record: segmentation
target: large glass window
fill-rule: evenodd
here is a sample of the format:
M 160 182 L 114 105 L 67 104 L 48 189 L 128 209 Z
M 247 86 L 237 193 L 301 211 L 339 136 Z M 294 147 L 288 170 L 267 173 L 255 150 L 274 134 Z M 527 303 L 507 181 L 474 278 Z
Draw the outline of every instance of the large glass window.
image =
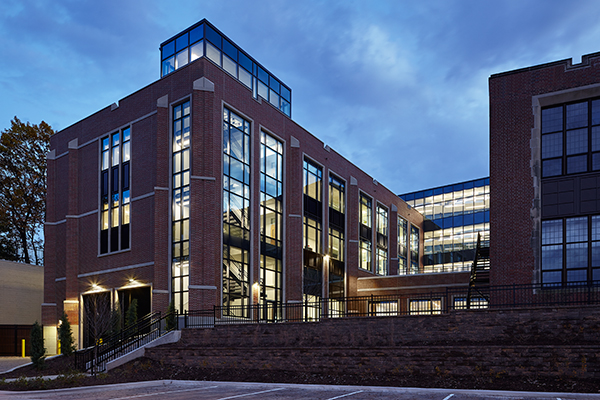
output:
M 315 302 L 321 299 L 323 291 L 323 279 L 322 224 L 322 194 L 323 196 L 322 168 L 310 160 L 305 159 L 303 165 L 303 193 L 304 205 L 303 228 L 304 261 L 303 276 L 303 293 L 304 301 L 312 304 L 304 309 L 305 318 L 310 318 L 315 317 L 319 310 Z
M 100 254 L 129 249 L 130 245 L 130 169 L 131 145 L 130 128 L 128 127 L 101 140 L 101 153 L 100 198 L 101 207 L 100 224 Z
M 600 117 L 600 100 L 587 100 L 580 102 L 550 107 L 542 110 L 541 144 L 542 172 L 542 177 L 548 177 L 586 172 L 600 169 Z
M 260 276 L 260 304 L 264 306 L 268 304 L 274 305 L 274 307 L 263 307 L 263 319 L 281 318 L 281 308 L 277 305 L 282 302 L 282 287 L 283 221 L 282 215 L 283 209 L 283 143 L 261 130 L 260 165 L 260 194 L 261 198 L 260 207 L 261 253 Z
M 250 122 L 232 111 L 224 108 L 223 119 L 223 253 L 223 297 L 224 315 L 247 317 L 247 309 L 250 299 L 249 266 L 250 238 L 250 180 L 251 176 L 250 161 L 250 139 L 251 131 Z M 277 241 L 277 223 L 275 223 L 275 237 L 268 237 Z M 277 184 L 275 184 L 275 194 L 277 191 Z
M 161 46 L 161 77 L 165 76 L 201 57 L 207 58 L 252 90 L 255 95 L 262 97 L 285 114 L 291 117 L 291 90 L 279 81 L 209 24 L 205 22 L 180 33 L 177 37 Z
M 172 167 L 172 288 L 173 303 L 179 312 L 188 311 L 189 299 L 189 254 L 190 240 L 189 236 L 190 206 L 190 147 L 191 133 L 190 124 L 191 120 L 190 109 L 190 102 L 187 101 L 173 108 Z
M 600 280 L 600 216 L 577 217 L 542 221 L 542 283 L 546 285 L 559 285 L 563 284 L 572 285 L 584 284 Z
M 413 273 L 417 273 L 419 269 L 419 252 L 420 254 L 419 245 L 419 229 L 413 225 L 411 225 L 410 240 L 410 248 L 411 260 L 410 258 L 411 272 Z
M 407 229 L 408 224 L 406 220 L 401 217 L 398 217 L 398 238 L 397 242 L 398 246 L 398 258 L 399 262 L 398 267 L 398 274 L 401 275 L 407 274 L 408 239 L 408 233 Z
M 425 299 L 409 300 L 409 313 L 412 315 L 420 315 L 437 314 L 441 314 L 441 299 L 437 298 L 438 299 Z
M 345 287 L 345 273 L 344 252 L 345 244 L 344 240 L 345 214 L 345 183 L 342 179 L 330 174 L 329 179 L 329 252 L 329 298 L 335 298 L 344 297 Z M 337 308 L 341 310 L 342 304 L 330 304 L 330 308 Z
M 359 213 L 360 222 L 359 239 L 360 249 L 359 258 L 359 267 L 368 271 L 373 271 L 372 266 L 372 199 L 361 192 L 360 196 Z
M 388 275 L 388 213 L 387 209 L 377 204 L 377 234 L 376 275 Z

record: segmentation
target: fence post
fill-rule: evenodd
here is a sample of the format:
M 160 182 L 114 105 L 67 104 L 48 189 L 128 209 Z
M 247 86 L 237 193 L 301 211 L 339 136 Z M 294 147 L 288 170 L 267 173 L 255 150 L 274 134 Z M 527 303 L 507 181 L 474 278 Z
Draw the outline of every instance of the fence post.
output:
M 370 301 L 368 307 L 369 312 L 369 316 L 373 316 L 373 307 L 374 303 L 373 300 L 374 296 L 372 293 L 370 296 Z

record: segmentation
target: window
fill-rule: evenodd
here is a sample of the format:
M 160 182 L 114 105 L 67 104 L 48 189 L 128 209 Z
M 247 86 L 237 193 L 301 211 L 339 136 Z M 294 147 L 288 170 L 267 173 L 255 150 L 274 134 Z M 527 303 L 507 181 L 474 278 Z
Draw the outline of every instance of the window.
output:
M 398 267 L 398 274 L 401 275 L 407 274 L 408 239 L 407 225 L 407 221 L 401 217 L 398 217 L 398 241 L 397 239 L 398 247 L 398 258 L 399 262 Z
M 250 161 L 250 122 L 229 109 L 224 109 L 223 120 L 223 269 L 223 297 L 224 315 L 247 317 L 247 306 L 250 300 L 249 266 L 250 238 L 250 180 L 251 176 Z M 277 223 L 275 223 L 275 238 L 269 238 L 277 240 Z M 277 192 L 277 182 L 274 191 Z
M 191 138 L 190 123 L 190 102 L 188 101 L 173 107 L 172 168 L 172 263 L 172 293 L 174 306 L 180 312 L 188 310 L 189 296 L 189 269 L 190 239 L 189 234 L 190 212 L 190 142 Z
M 329 256 L 329 298 L 338 298 L 344 296 L 345 284 L 344 244 L 345 210 L 345 184 L 343 180 L 333 175 L 329 175 L 329 248 L 328 252 Z
M 388 254 L 387 250 L 388 242 L 388 213 L 387 209 L 379 205 L 377 207 L 377 248 L 376 275 L 388 275 L 388 265 L 387 258 Z
M 101 160 L 100 193 L 101 212 L 100 219 L 100 254 L 129 249 L 130 245 L 130 171 L 131 145 L 130 128 L 128 127 L 101 140 Z
M 419 269 L 419 229 L 413 225 L 411 225 L 410 240 L 410 249 L 411 257 L 410 261 L 411 265 L 411 273 L 418 273 Z
M 283 209 L 283 143 L 270 135 L 261 131 L 260 160 L 260 229 L 261 233 L 260 264 L 260 289 L 259 300 L 260 304 L 273 303 L 279 303 L 283 302 L 282 293 L 282 283 L 283 225 L 282 213 Z M 279 307 L 273 309 L 271 315 L 262 315 L 263 319 L 281 318 Z
M 359 213 L 360 222 L 359 237 L 360 254 L 359 267 L 362 269 L 373 272 L 371 261 L 372 263 L 372 200 L 361 192 L 360 196 Z
M 600 170 L 600 100 L 587 100 L 582 102 L 549 107 L 542 110 L 541 145 L 542 171 L 542 177 L 549 177 Z
M 542 221 L 542 284 L 547 285 L 575 285 L 591 283 L 600 280 L 600 216 L 585 216 L 579 217 Z
M 488 300 L 483 297 L 475 297 L 471 299 L 469 305 L 470 309 L 484 309 L 489 307 Z M 463 309 L 467 309 L 467 297 L 457 297 L 453 299 L 454 305 L 454 309 L 458 310 Z
M 322 216 L 322 194 L 323 196 L 322 168 L 306 158 L 303 163 L 303 195 L 304 205 L 303 228 L 304 261 L 303 272 L 303 298 L 305 302 L 314 302 L 321 299 L 323 291 Z M 314 305 L 307 307 L 304 311 L 305 318 L 311 318 L 315 317 L 319 311 Z
M 412 315 L 422 315 L 441 314 L 441 299 L 437 298 L 438 299 L 427 299 L 409 300 L 409 313 Z
M 176 38 L 161 46 L 161 77 L 165 76 L 201 57 L 206 57 L 249 88 L 255 93 L 255 97 L 259 95 L 285 114 L 291 117 L 291 90 L 262 68 L 234 44 L 230 42 L 208 23 L 204 23 L 187 30 L 180 34 Z

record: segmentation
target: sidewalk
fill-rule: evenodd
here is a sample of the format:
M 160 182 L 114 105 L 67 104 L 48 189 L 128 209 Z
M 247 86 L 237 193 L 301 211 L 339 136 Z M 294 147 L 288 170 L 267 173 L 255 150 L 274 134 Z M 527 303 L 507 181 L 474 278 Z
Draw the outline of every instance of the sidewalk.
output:
M 28 357 L 24 358 L 20 357 L 0 357 L 0 373 L 4 373 L 9 371 L 17 367 L 23 366 L 31 363 L 31 359 Z

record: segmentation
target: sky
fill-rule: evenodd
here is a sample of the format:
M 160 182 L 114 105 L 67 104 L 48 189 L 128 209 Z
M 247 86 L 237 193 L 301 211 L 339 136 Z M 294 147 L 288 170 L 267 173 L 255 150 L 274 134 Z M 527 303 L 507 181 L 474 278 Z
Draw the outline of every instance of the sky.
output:
M 59 131 L 160 78 L 159 44 L 205 18 L 292 89 L 292 119 L 397 194 L 489 176 L 489 124 L 488 79 L 492 74 L 569 58 L 579 64 L 582 55 L 600 51 L 600 3 L 596 0 L 405 0 L 217 0 L 169 1 L 159 0 L 1 0 L 0 13 L 0 131 L 9 128 L 13 117 L 36 124 L 43 120 Z

